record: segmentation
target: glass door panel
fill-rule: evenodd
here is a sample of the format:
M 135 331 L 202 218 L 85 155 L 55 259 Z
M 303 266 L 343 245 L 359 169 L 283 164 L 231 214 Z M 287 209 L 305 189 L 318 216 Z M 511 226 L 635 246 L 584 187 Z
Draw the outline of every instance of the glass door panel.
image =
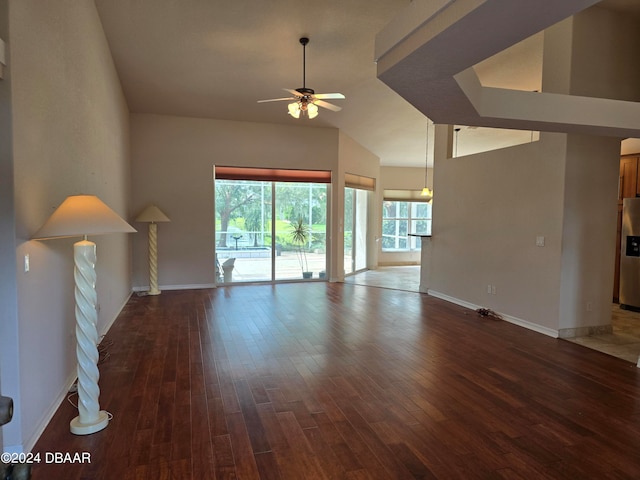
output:
M 271 182 L 265 182 L 245 180 L 215 180 L 216 238 L 216 283 L 268 281 L 272 280 L 272 256 L 271 213 L 272 195 Z
M 354 272 L 353 252 L 354 248 L 354 206 L 355 190 L 349 187 L 345 187 L 344 214 L 344 274 L 347 275 Z
M 355 237 L 353 257 L 354 256 L 355 271 L 365 270 L 367 266 L 367 209 L 368 191 L 357 189 L 356 192 L 354 209 L 355 213 Z
M 275 232 L 276 246 L 275 269 L 275 280 L 324 278 L 327 264 L 326 253 L 326 234 L 327 184 L 287 182 L 275 182 Z
M 369 192 L 365 190 L 346 187 L 345 192 L 344 235 L 344 266 L 345 276 L 350 274 L 366 269 L 367 265 L 367 209 Z

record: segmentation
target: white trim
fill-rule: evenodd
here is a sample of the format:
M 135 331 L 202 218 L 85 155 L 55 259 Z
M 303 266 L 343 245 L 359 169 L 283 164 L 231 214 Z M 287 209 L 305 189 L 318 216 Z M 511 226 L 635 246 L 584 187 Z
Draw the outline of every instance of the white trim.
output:
M 107 334 L 111 327 L 117 319 L 120 314 L 124 309 L 130 299 L 132 294 L 130 293 L 126 298 L 124 302 L 119 309 L 114 317 L 108 322 L 105 325 L 101 330 L 99 334 L 100 338 L 101 337 Z
M 69 390 L 76 380 L 77 374 L 76 368 L 75 367 L 67 379 L 62 390 L 51 405 L 47 412 L 43 415 L 34 432 L 28 440 L 24 441 L 22 446 L 20 446 L 21 450 L 17 453 L 31 452 L 31 451 L 61 405 L 66 399 L 69 394 Z M 8 452 L 11 447 L 5 447 Z
M 158 289 L 163 290 L 169 291 L 174 290 L 183 290 L 200 289 L 204 289 L 217 288 L 218 285 L 214 283 L 210 284 L 196 284 L 174 285 L 160 285 Z M 133 287 L 132 291 L 135 293 L 141 292 L 145 292 L 149 291 L 150 286 L 141 286 L 137 287 Z
M 63 401 L 65 401 L 69 394 L 69 390 L 76 381 L 77 377 L 77 370 L 75 367 L 67 379 L 65 386 L 60 394 L 56 398 L 47 412 L 43 416 L 38 424 L 33 434 L 29 440 L 24 442 L 22 446 L 5 446 L 5 451 L 12 453 L 17 453 L 30 452 L 33 448 L 45 429 L 49 424 Z M 129 294 L 116 314 L 101 330 L 100 337 L 105 336 L 131 298 L 131 294 Z
M 500 315 L 502 319 L 508 322 L 551 337 L 554 338 L 559 338 L 559 331 L 533 323 L 528 321 L 499 312 L 495 312 Z M 426 290 L 428 294 L 435 297 L 464 307 L 469 309 L 476 310 L 484 307 L 467 302 L 433 290 Z

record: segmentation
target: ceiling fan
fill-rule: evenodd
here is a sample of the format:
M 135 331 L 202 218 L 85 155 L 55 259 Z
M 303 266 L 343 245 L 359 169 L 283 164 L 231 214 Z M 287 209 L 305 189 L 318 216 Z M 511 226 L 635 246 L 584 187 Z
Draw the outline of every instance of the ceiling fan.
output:
M 303 115 L 307 115 L 310 119 L 315 118 L 318 114 L 318 106 L 337 112 L 341 110 L 341 107 L 324 101 L 326 99 L 345 99 L 344 95 L 340 93 L 332 93 L 316 94 L 313 89 L 306 88 L 306 46 L 309 42 L 309 38 L 303 37 L 298 40 L 303 45 L 303 87 L 294 90 L 286 88 L 282 89 L 293 96 L 281 98 L 263 100 L 259 100 L 258 103 L 272 102 L 277 101 L 293 101 L 288 106 L 288 113 L 296 119 Z

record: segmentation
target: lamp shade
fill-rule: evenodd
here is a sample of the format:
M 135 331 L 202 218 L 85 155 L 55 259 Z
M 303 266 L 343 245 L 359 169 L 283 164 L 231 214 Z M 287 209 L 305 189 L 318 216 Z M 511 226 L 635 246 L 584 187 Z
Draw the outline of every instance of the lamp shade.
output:
M 32 238 L 37 239 L 45 239 L 61 237 L 70 237 L 88 235 L 98 235 L 114 233 L 131 233 L 137 231 L 97 197 L 92 195 L 76 195 L 68 197 L 54 212 L 51 216 Z
M 151 204 L 142 211 L 135 219 L 135 221 L 140 222 L 158 223 L 161 222 L 170 222 L 170 219 L 155 205 Z

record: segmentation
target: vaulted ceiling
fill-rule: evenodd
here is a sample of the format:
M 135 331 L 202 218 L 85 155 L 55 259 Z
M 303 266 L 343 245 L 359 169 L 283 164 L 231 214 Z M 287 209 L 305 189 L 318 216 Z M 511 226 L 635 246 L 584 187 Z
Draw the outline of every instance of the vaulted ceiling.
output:
M 236 0 L 95 0 L 129 107 L 132 112 L 338 128 L 379 157 L 383 165 L 424 166 L 426 117 L 376 77 L 377 69 L 374 60 L 376 35 L 411 5 L 408 0 L 270 0 L 266 1 Z M 523 90 L 540 83 L 542 36 L 537 35 L 478 65 L 476 71 L 481 79 L 509 79 L 509 89 L 518 84 Z M 298 41 L 303 35 L 311 38 L 306 50 L 306 86 L 318 92 L 342 92 L 347 99 L 332 101 L 344 108 L 339 113 L 322 109 L 316 119 L 295 119 L 287 115 L 286 102 L 257 103 L 258 100 L 288 96 L 281 88 L 295 89 L 302 86 L 302 48 Z M 640 15 L 640 2 L 632 0 L 606 0 L 602 5 Z M 509 131 L 496 131 L 493 136 L 470 132 L 468 137 L 478 142 L 508 141 Z

